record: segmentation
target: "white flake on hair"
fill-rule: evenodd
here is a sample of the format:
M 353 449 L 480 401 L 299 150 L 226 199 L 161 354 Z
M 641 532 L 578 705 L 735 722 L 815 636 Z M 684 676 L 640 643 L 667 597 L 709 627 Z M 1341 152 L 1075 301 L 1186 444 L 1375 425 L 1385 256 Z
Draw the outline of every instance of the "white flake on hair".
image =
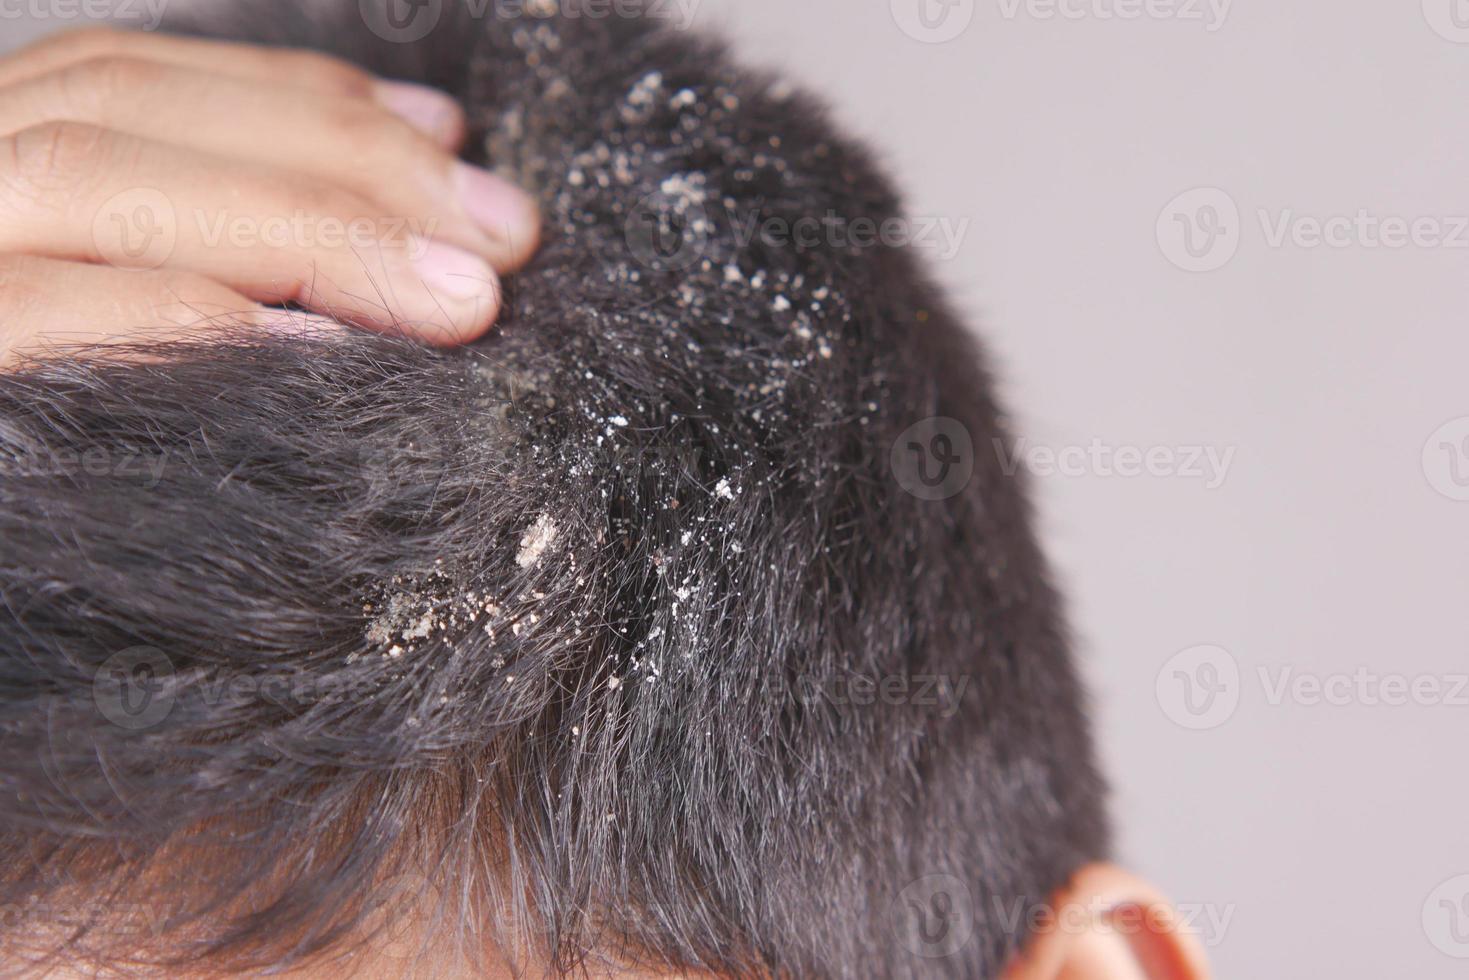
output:
M 548 514 L 541 514 L 534 523 L 525 533 L 521 540 L 516 558 L 517 565 L 523 569 L 529 569 L 538 564 L 545 551 L 555 539 L 558 533 L 558 526 Z

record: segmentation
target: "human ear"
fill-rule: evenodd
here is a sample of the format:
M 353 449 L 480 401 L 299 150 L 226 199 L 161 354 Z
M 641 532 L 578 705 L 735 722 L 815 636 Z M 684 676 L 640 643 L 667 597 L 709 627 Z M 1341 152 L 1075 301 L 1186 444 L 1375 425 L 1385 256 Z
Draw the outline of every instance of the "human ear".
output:
M 1206 980 L 1210 976 L 1199 938 L 1182 922 L 1174 907 L 1146 882 L 1112 864 L 1093 864 L 1082 869 L 1052 900 L 1050 909 L 1033 933 L 1027 947 L 1005 972 L 1003 980 Z

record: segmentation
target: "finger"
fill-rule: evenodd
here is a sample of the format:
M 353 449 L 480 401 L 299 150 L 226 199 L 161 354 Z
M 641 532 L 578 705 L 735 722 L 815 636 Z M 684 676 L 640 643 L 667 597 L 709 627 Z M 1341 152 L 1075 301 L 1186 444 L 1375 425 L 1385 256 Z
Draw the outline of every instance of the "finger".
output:
M 0 60 L 0 88 L 92 60 L 122 57 L 139 59 L 315 93 L 323 96 L 375 101 L 406 120 L 446 149 L 454 149 L 462 142 L 465 128 L 462 110 L 454 99 L 423 85 L 381 80 L 342 60 L 311 51 L 177 37 L 149 32 L 119 31 L 99 26 L 54 34 Z
M 338 96 L 370 97 L 374 79 L 369 73 L 344 61 L 314 52 L 179 37 L 151 32 L 121 31 L 98 26 L 56 33 L 23 48 L 0 62 L 0 86 L 87 60 L 109 57 L 135 57 L 188 67 L 194 67 L 256 81 L 267 81 Z
M 386 217 L 367 199 L 308 177 L 229 160 L 80 123 L 46 123 L 0 140 L 0 252 L 31 254 L 133 267 L 182 269 L 209 276 L 264 304 L 296 302 L 334 317 L 443 344 L 459 343 L 484 333 L 499 309 L 499 280 L 484 259 L 447 244 L 414 236 L 405 222 Z M 233 205 L 220 208 L 220 188 L 228 188 Z
M 457 160 L 388 111 L 369 101 L 306 93 L 126 56 L 92 59 L 13 85 L 0 97 L 0 132 L 14 132 L 55 119 L 76 120 L 242 160 L 251 160 L 301 172 L 337 184 L 378 202 L 386 214 L 415 216 L 424 234 L 484 255 L 498 271 L 510 271 L 525 263 L 538 241 L 539 220 L 533 200 L 506 180 Z
M 264 308 L 224 285 L 195 274 L 168 270 L 136 271 L 29 256 L 0 256 L 0 322 L 6 325 L 0 336 L 0 369 L 12 366 L 25 356 L 38 355 L 68 347 L 197 337 L 214 325 L 241 324 L 285 329 L 291 325 L 293 314 Z M 331 332 L 333 326 L 318 316 L 308 321 L 296 316 L 301 329 Z

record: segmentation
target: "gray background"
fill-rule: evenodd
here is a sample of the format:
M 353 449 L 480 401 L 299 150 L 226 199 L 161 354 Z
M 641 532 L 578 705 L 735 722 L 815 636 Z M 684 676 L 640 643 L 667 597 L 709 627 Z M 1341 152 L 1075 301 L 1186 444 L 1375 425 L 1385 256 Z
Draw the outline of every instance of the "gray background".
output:
M 931 264 L 989 341 L 1017 427 L 1032 447 L 1203 448 L 1234 455 L 1217 487 L 1181 466 L 1129 478 L 1098 464 L 1036 478 L 1047 544 L 1065 584 L 1113 781 L 1123 857 L 1197 915 L 1221 977 L 1460 977 L 1468 964 L 1469 914 L 1460 914 L 1458 937 L 1442 904 L 1469 895 L 1469 803 L 1461 751 L 1469 725 L 1464 626 L 1469 547 L 1469 423 L 1437 432 L 1469 414 L 1466 282 L 1469 202 L 1469 44 L 1465 0 L 1234 0 L 1224 18 L 1190 0 L 1062 0 L 1063 18 L 1044 0 L 957 0 L 942 25 L 958 36 L 931 44 L 912 16 L 921 0 L 688 0 L 697 26 L 731 33 L 748 60 L 778 68 L 828 95 L 843 123 L 872 140 L 906 189 L 915 221 L 968 222 L 955 255 L 932 249 Z M 1281 219 L 1353 217 L 1420 221 L 1419 241 L 1389 248 L 1353 228 L 1337 247 L 1271 239 Z M 69 23 L 62 0 L 7 0 L 0 25 L 6 45 Z M 1178 236 L 1187 228 L 1222 232 L 1194 264 Z M 1441 686 L 1400 704 L 1385 677 Z M 1277 694 L 1282 677 L 1327 682 L 1332 703 L 1307 688 Z M 1183 687 L 1218 680 L 1212 703 Z

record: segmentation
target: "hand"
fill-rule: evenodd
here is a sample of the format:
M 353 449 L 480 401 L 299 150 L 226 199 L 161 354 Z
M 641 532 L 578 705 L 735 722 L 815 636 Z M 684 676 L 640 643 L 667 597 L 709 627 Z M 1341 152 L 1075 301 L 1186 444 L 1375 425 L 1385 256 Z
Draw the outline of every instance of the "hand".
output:
M 499 276 L 522 265 L 538 243 L 539 221 L 532 199 L 502 179 L 454 159 L 465 129 L 461 111 L 450 97 L 422 86 L 378 80 L 350 65 L 316 54 L 100 29 L 60 35 L 0 60 L 0 360 L 27 349 L 164 335 L 215 318 L 266 324 L 301 319 L 266 305 L 296 303 L 337 320 L 448 345 L 478 337 L 492 324 L 500 305 Z

